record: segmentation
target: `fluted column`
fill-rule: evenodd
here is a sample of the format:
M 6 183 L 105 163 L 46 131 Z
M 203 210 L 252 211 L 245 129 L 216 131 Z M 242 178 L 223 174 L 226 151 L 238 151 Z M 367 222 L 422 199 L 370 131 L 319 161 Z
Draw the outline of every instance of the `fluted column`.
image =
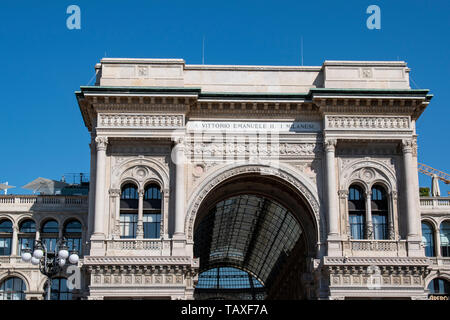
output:
M 371 206 L 371 198 L 372 192 L 370 191 L 366 191 L 365 193 L 366 207 L 366 226 L 365 224 L 366 232 L 366 238 L 369 239 L 373 239 L 373 224 Z
M 408 140 L 404 139 L 402 143 L 404 166 L 404 176 L 406 203 L 407 227 L 407 232 L 408 238 L 419 238 L 418 227 L 417 209 L 415 202 L 416 196 L 414 192 L 414 180 L 413 173 L 414 175 L 413 166 L 413 140 Z
M 174 139 L 175 144 L 174 149 L 172 153 L 176 168 L 175 183 L 176 183 L 175 190 L 176 194 L 175 203 L 175 229 L 174 236 L 179 237 L 184 237 L 184 229 L 185 207 L 185 167 L 184 144 L 184 140 L 181 138 Z
M 104 230 L 105 206 L 105 188 L 106 154 L 106 150 L 108 141 L 108 137 L 96 137 L 95 141 L 96 143 L 97 155 L 96 178 L 95 201 L 95 209 L 94 228 L 94 232 L 93 237 L 98 238 L 104 238 L 105 236 Z
M 339 221 L 337 200 L 336 181 L 335 158 L 335 148 L 337 141 L 334 139 L 327 139 L 324 144 L 326 155 L 326 185 L 327 195 L 328 225 L 328 239 L 332 238 L 337 239 L 339 235 L 339 230 L 338 225 Z
M 138 214 L 137 229 L 136 236 L 138 239 L 142 239 L 144 234 L 143 225 L 143 204 L 144 190 L 142 189 L 141 188 L 138 192 L 139 197 L 138 204 Z

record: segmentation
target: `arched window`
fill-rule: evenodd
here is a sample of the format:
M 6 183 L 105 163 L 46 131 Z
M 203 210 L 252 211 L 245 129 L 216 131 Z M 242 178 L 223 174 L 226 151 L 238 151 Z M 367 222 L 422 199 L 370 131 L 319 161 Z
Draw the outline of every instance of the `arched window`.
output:
M 12 240 L 13 226 L 11 221 L 7 219 L 3 219 L 5 220 L 0 220 L 0 256 L 7 256 L 11 255 L 11 244 Z
M 445 221 L 441 223 L 440 230 L 440 243 L 441 255 L 444 257 L 450 257 L 450 221 Z
M 155 184 L 150 184 L 145 187 L 144 199 L 143 210 L 144 208 L 143 218 L 144 238 L 160 238 L 161 211 L 161 194 L 159 186 Z
M 374 239 L 379 240 L 388 239 L 388 202 L 386 193 L 385 189 L 381 186 L 376 185 L 372 187 L 371 191 L 371 207 L 373 227 L 373 231 Z
M 136 238 L 136 234 L 138 215 L 138 198 L 139 200 L 138 192 L 138 188 L 134 184 L 128 183 L 123 186 L 121 190 L 120 213 L 120 222 L 121 238 Z
M 33 251 L 34 250 L 34 246 L 36 229 L 36 225 L 34 221 L 30 219 L 26 219 L 21 222 L 19 226 L 19 233 L 18 254 L 21 255 L 23 249 L 29 248 Z
M 349 221 L 350 227 L 350 231 L 352 239 L 365 239 L 365 232 L 364 234 L 365 226 L 365 201 L 363 192 L 361 188 L 356 185 L 352 185 L 349 189 L 348 199 Z
M 10 277 L 1 283 L 0 290 L 0 300 L 25 300 L 25 296 L 26 286 L 23 280 L 17 277 Z
M 64 236 L 67 241 L 67 245 L 69 249 L 69 251 L 76 251 L 80 256 L 82 253 L 82 226 L 80 222 L 76 220 L 71 220 L 65 224 L 64 231 Z
M 50 300 L 72 300 L 72 290 L 69 289 L 67 285 L 67 279 L 63 278 L 53 278 L 52 281 L 50 296 Z M 48 284 L 46 282 L 44 289 L 44 299 L 48 298 L 47 297 Z
M 58 237 L 59 237 L 59 225 L 57 221 L 55 220 L 47 220 L 43 225 L 41 229 L 41 239 L 45 246 L 48 251 L 52 251 L 55 250 L 56 245 Z
M 434 231 L 432 226 L 427 222 L 422 222 L 422 242 L 424 246 L 425 250 L 425 255 L 428 257 L 433 257 L 435 256 L 434 241 Z
M 430 282 L 428 286 L 428 290 L 430 291 L 430 294 L 437 295 L 449 295 L 450 293 L 450 284 L 447 280 L 439 278 L 435 278 Z

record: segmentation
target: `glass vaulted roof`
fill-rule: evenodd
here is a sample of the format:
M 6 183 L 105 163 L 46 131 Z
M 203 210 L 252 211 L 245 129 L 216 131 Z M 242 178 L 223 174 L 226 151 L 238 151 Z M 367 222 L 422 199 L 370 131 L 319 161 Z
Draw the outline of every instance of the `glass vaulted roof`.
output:
M 228 266 L 244 270 L 255 277 L 264 285 L 277 264 L 283 262 L 295 245 L 302 232 L 300 225 L 291 212 L 277 202 L 266 197 L 254 195 L 237 195 L 217 203 L 199 223 L 196 229 L 194 239 L 194 255 L 200 258 L 200 272 L 217 267 Z

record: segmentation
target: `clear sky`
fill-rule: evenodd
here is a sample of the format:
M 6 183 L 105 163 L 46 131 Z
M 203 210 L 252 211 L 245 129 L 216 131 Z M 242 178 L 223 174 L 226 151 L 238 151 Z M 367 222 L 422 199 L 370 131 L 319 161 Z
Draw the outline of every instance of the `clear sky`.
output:
M 220 1 L 126 0 L 17 1 L 1 0 L 0 5 L 0 59 L 1 63 L 0 92 L 0 125 L 2 130 L 0 153 L 0 180 L 19 187 L 40 176 L 59 180 L 64 173 L 89 172 L 89 134 L 83 123 L 74 93 L 81 85 L 89 85 L 94 75 L 94 66 L 102 57 L 153 58 L 183 58 L 189 64 L 200 64 L 202 60 L 202 39 L 205 38 L 205 64 L 300 65 L 300 40 L 303 36 L 304 50 L 304 65 L 320 65 L 326 60 L 405 60 L 411 69 L 411 87 L 430 89 L 434 98 L 417 123 L 419 146 L 419 161 L 450 174 L 450 92 L 449 85 L 450 61 L 449 56 L 450 0 L 368 1 L 361 0 L 343 1 L 274 1 Z M 70 30 L 66 27 L 67 7 L 74 4 L 81 8 L 81 30 Z M 368 30 L 366 8 L 373 3 L 381 8 L 381 30 Z M 431 178 L 420 174 L 420 186 L 431 186 Z M 24 189 L 15 188 L 8 193 L 30 193 Z M 441 190 L 446 195 L 450 188 L 441 182 Z

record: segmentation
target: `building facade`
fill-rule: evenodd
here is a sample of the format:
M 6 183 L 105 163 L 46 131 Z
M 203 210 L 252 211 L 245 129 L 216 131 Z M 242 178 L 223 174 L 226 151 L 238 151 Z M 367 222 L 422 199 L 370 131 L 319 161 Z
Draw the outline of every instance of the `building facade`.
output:
M 409 69 L 403 61 L 325 61 L 321 67 L 187 65 L 180 59 L 104 59 L 96 65 L 97 78 L 95 86 L 82 87 L 76 94 L 85 125 L 91 134 L 91 178 L 88 198 L 62 196 L 42 197 L 0 196 L 0 218 L 12 225 L 10 256 L 0 257 L 0 282 L 15 277 L 23 279 L 25 298 L 41 297 L 44 285 L 37 270 L 21 262 L 17 251 L 22 219 L 33 218 L 36 224 L 35 237 L 41 237 L 47 219 L 56 219 L 59 235 L 72 234 L 64 229 L 74 214 L 80 223 L 83 255 L 80 264 L 82 279 L 80 288 L 72 292 L 72 298 L 103 299 L 352 299 L 356 298 L 427 299 L 430 293 L 448 293 L 450 270 L 448 237 L 450 218 L 450 201 L 449 197 L 419 198 L 416 122 L 431 100 L 428 90 L 410 89 Z

